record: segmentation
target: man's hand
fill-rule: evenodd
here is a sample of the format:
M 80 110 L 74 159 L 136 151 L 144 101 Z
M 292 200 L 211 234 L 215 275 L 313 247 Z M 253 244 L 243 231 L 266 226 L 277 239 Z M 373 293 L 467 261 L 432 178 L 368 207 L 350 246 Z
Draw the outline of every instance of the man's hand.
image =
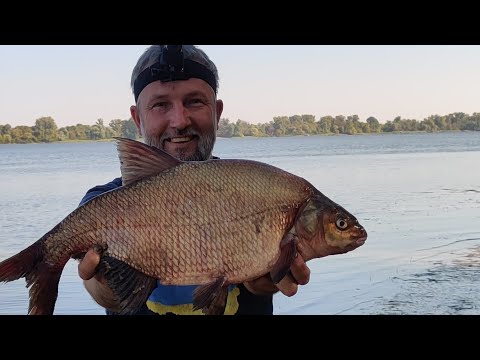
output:
M 269 273 L 257 279 L 244 283 L 244 286 L 252 293 L 256 295 L 270 295 L 280 291 L 285 295 L 290 297 L 296 294 L 298 290 L 298 285 L 304 285 L 308 283 L 310 278 L 310 271 L 301 255 L 297 255 L 290 268 L 290 271 L 276 286 L 272 281 Z
M 110 310 L 115 311 L 119 311 L 119 305 L 114 294 L 107 284 L 104 278 L 98 274 L 96 274 L 96 269 L 100 261 L 100 256 L 94 249 L 90 249 L 78 265 L 78 271 L 79 275 L 84 281 L 84 285 L 87 291 L 98 304 L 103 307 Z

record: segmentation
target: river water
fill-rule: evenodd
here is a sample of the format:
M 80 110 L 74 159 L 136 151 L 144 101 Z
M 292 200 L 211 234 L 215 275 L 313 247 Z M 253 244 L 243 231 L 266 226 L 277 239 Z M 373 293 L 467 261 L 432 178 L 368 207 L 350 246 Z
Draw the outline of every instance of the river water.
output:
M 480 132 L 450 132 L 431 134 L 400 134 L 218 139 L 214 154 L 222 158 L 239 158 L 259 160 L 282 168 L 305 178 L 326 195 L 353 213 L 366 228 L 369 236 L 365 245 L 349 253 L 313 260 L 308 264 L 312 272 L 309 284 L 301 287 L 296 295 L 290 298 L 278 294 L 274 296 L 274 313 L 279 314 L 480 314 L 480 286 Z M 0 145 L 0 261 L 13 255 L 35 241 L 76 208 L 86 191 L 95 185 L 108 182 L 119 175 L 119 165 L 114 142 Z M 104 314 L 104 310 L 95 303 L 84 289 L 77 272 L 77 262 L 70 260 L 61 277 L 55 314 Z M 0 285 L 0 314 L 25 314 L 28 307 L 28 294 L 24 279 Z

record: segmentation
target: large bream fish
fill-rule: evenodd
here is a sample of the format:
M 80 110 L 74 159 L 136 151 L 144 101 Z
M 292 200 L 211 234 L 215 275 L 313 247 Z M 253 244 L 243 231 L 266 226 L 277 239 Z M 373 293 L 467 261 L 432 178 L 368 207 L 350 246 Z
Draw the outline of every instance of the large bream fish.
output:
M 304 179 L 265 163 L 247 160 L 219 159 L 197 162 L 182 162 L 160 150 L 130 139 L 118 139 L 117 146 L 120 158 L 123 186 L 96 197 L 76 209 L 40 239 L 22 251 L 0 263 L 0 281 L 6 282 L 25 277 L 30 297 L 28 314 L 53 314 L 58 292 L 58 284 L 64 267 L 70 258 L 79 258 L 92 247 L 102 250 L 102 259 L 99 268 L 121 303 L 122 313 L 128 314 L 140 307 L 147 299 L 158 280 L 163 284 L 185 285 L 189 284 L 200 285 L 194 293 L 194 307 L 208 314 L 223 313 L 229 285 L 245 282 L 269 273 L 276 284 L 288 273 L 297 252 L 306 260 L 348 252 L 364 244 L 368 234 L 352 214 L 328 198 Z

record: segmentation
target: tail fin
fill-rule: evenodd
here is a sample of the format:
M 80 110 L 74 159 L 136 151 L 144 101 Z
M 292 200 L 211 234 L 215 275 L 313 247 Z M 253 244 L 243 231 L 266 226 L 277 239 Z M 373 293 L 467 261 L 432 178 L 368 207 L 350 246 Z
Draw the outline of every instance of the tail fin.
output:
M 38 264 L 38 263 L 42 261 L 43 257 L 41 246 L 41 242 L 37 242 L 23 250 L 17 254 L 1 262 L 0 263 L 0 282 L 8 282 L 16 280 L 27 275 L 31 273 Z
M 30 301 L 28 314 L 53 314 L 55 304 L 58 292 L 58 285 L 63 267 L 51 267 L 43 261 L 42 242 L 38 241 L 33 244 L 12 257 L 0 262 L 0 282 L 9 282 L 25 277 L 30 296 Z

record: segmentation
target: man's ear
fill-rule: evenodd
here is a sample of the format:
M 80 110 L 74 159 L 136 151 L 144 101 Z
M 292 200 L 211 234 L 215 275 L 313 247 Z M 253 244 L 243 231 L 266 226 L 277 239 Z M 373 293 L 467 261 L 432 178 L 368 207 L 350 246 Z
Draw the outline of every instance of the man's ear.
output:
M 216 103 L 216 118 L 217 128 L 218 130 L 219 121 L 221 117 L 223 110 L 223 101 L 221 100 L 217 100 Z
M 141 136 L 143 136 L 141 129 L 140 122 L 140 118 L 137 111 L 137 107 L 134 105 L 133 104 L 130 108 L 131 117 L 135 123 L 138 131 Z

